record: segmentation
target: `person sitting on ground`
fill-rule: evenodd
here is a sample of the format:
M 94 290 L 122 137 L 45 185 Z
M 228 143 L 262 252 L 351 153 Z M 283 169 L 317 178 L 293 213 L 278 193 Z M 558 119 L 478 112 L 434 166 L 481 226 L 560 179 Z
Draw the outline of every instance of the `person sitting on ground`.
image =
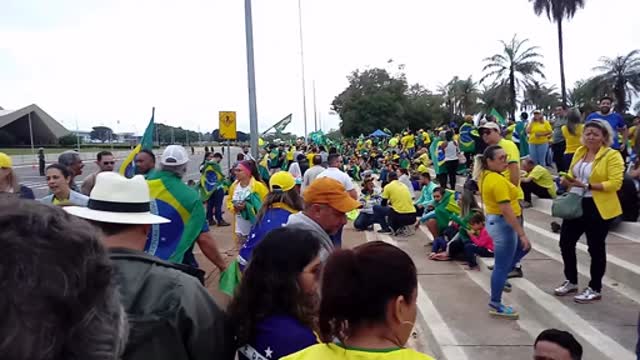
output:
M 525 173 L 526 171 L 526 176 L 521 177 L 521 187 L 524 193 L 524 200 L 523 207 L 528 208 L 532 206 L 532 194 L 535 194 L 538 198 L 545 199 L 552 199 L 556 197 L 556 192 L 555 183 L 552 175 L 548 169 L 541 165 L 536 165 L 534 161 L 528 158 L 523 160 L 522 161 L 522 168 Z
M 398 359 L 431 360 L 430 356 L 418 352 L 405 346 L 413 331 L 417 312 L 417 273 L 415 265 L 407 253 L 392 245 L 379 241 L 374 241 L 349 250 L 339 250 L 330 256 L 324 270 L 318 323 L 321 344 L 317 344 L 284 358 L 283 360 L 307 360 L 318 359 L 329 360 L 348 359 L 389 360 Z
M 240 250 L 239 254 L 237 258 L 241 271 L 245 268 L 251 259 L 252 253 L 255 248 L 270 231 L 282 227 L 286 225 L 290 216 L 303 210 L 304 204 L 303 200 L 295 187 L 295 179 L 289 172 L 281 171 L 274 174 L 270 179 L 270 192 L 266 197 L 256 217 L 256 221 L 252 228 L 247 240 Z
M 416 212 L 409 189 L 402 183 L 398 181 L 398 172 L 390 172 L 389 177 L 390 182 L 383 189 L 381 206 L 374 206 L 374 212 L 375 222 L 380 224 L 382 229 L 377 232 L 382 233 L 394 233 L 404 227 L 415 224 Z
M 405 185 L 409 191 L 410 194 L 412 199 L 416 198 L 415 197 L 415 191 L 409 175 L 409 170 L 404 168 L 399 168 L 398 171 L 398 181 Z
M 112 172 L 115 167 L 115 157 L 111 152 L 107 151 L 101 151 L 97 154 L 96 163 L 98 167 L 98 171 L 93 173 L 86 177 L 82 183 L 81 188 L 81 193 L 87 196 L 89 196 L 95 184 L 95 180 L 97 175 L 102 172 Z
M 316 344 L 316 319 L 319 301 L 319 289 L 323 263 L 329 254 L 321 245 L 321 241 L 314 232 L 300 228 L 282 227 L 269 232 L 255 250 L 234 298 L 228 308 L 228 313 L 234 328 L 239 359 L 278 359 Z
M 338 233 L 347 222 L 346 213 L 358 208 L 361 206 L 359 202 L 348 195 L 341 183 L 331 178 L 326 177 L 317 179 L 303 192 L 304 204 L 304 210 L 289 217 L 287 224 L 288 227 L 300 227 L 312 231 L 322 240 L 321 244 L 323 248 L 329 252 L 333 251 L 335 246 L 331 237 Z
M 461 239 L 463 258 L 466 262 L 468 266 L 467 270 L 480 270 L 476 260 L 476 255 L 483 257 L 493 257 L 493 241 L 491 237 L 488 233 L 485 227 L 485 218 L 482 212 L 478 210 L 472 212 L 472 214 L 468 221 L 468 227 L 461 227 L 460 239 Z M 449 255 L 453 258 L 453 251 L 455 240 L 449 245 Z
M 571 333 L 555 329 L 548 329 L 541 332 L 536 339 L 534 343 L 534 360 L 582 360 L 583 350 L 581 345 Z
M 354 228 L 359 231 L 366 231 L 373 230 L 374 219 L 374 212 L 373 207 L 381 203 L 381 195 L 379 189 L 376 188 L 374 183 L 373 178 L 367 178 L 363 183 L 359 200 L 362 205 L 358 215 L 353 224 Z
M 438 186 L 433 192 L 434 204 L 433 202 L 434 209 L 424 214 L 416 225 L 417 227 L 421 223 L 425 223 L 431 234 L 434 240 L 432 246 L 432 255 L 446 250 L 447 239 L 443 235 L 444 230 L 448 227 L 453 215 L 460 215 L 460 208 L 455 199 L 455 193 Z
M 13 169 L 12 159 L 7 154 L 0 152 L 0 193 L 2 196 L 0 200 L 4 201 L 6 197 L 16 197 L 24 199 L 35 199 L 33 191 L 29 188 L 23 185 L 19 184 L 17 177 Z
M 169 219 L 151 214 L 149 188 L 143 176 L 137 175 L 130 179 L 113 172 L 106 172 L 98 175 L 87 207 L 64 207 L 68 213 L 91 222 L 103 235 L 103 243 L 109 250 L 109 256 L 115 269 L 115 280 L 131 327 L 129 339 L 123 356 L 123 360 L 152 359 L 234 359 L 231 333 L 224 314 L 197 278 L 184 272 L 180 265 L 167 262 L 143 252 L 152 224 L 169 223 Z
M 77 151 L 73 150 L 68 150 L 59 155 L 58 160 L 59 164 L 65 167 L 69 170 L 70 177 L 69 182 L 69 187 L 74 191 L 80 193 L 80 188 L 77 184 L 75 180 L 78 176 L 82 174 L 82 170 L 84 166 L 83 162 L 80 157 L 80 155 Z
M 47 184 L 51 193 L 38 201 L 43 203 L 61 206 L 75 205 L 80 206 L 87 206 L 89 198 L 82 194 L 71 189 L 70 184 L 72 180 L 70 169 L 60 164 L 51 164 L 46 169 L 46 176 Z
M 0 308 L 3 335 L 0 344 L 0 352 L 2 359 L 23 360 L 112 359 L 120 359 L 128 336 L 128 326 L 113 279 L 113 267 L 95 229 L 86 222 L 68 214 L 59 208 L 44 205 L 34 201 L 8 199 L 0 202 L 0 246 L 4 250 L 0 262 L 0 282 L 3 292 Z

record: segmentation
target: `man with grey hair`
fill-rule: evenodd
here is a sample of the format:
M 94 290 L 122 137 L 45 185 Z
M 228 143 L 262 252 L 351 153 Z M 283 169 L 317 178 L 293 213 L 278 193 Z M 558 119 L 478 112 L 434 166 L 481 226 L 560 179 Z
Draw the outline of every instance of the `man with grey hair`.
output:
M 120 297 L 113 281 L 113 269 L 106 249 L 102 246 L 99 235 L 90 224 L 67 213 L 59 207 L 50 206 L 33 201 L 20 201 L 16 199 L 0 201 L 0 247 L 6 251 L 0 259 L 0 281 L 3 291 L 0 307 L 3 333 L 0 343 L 0 354 L 3 359 L 27 360 L 76 359 L 120 359 L 128 336 L 126 316 L 120 302 Z
M 84 166 L 82 161 L 78 152 L 74 150 L 68 150 L 59 155 L 58 159 L 58 163 L 68 168 L 71 173 L 70 184 L 70 188 L 76 192 L 80 192 L 80 189 L 76 183 L 75 180 L 76 177 L 82 174 L 82 170 Z
M 164 151 L 161 157 L 159 170 L 150 174 L 147 179 L 152 200 L 151 211 L 155 214 L 171 220 L 170 224 L 153 224 L 145 247 L 146 252 L 167 261 L 198 267 L 192 252 L 194 245 L 196 241 L 205 256 L 223 272 L 226 268 L 226 263 L 220 254 L 214 239 L 210 234 L 203 205 L 197 192 L 185 184 L 182 179 L 186 173 L 189 160 L 188 152 L 180 145 L 170 145 Z

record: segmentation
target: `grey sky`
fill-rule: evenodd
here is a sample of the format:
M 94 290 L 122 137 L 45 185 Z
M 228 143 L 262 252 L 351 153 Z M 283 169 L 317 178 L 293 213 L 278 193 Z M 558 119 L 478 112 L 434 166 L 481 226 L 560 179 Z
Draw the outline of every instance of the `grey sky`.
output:
M 240 130 L 248 131 L 248 124 L 243 1 L 203 0 L 170 1 L 166 0 L 0 0 L 0 106 L 15 109 L 35 102 L 70 129 L 77 123 L 82 130 L 100 124 L 111 126 L 117 131 L 143 131 L 149 119 L 151 106 L 156 106 L 156 121 L 206 132 L 217 128 L 217 111 L 237 110 Z M 409 0 L 303 0 L 308 115 L 309 129 L 313 128 L 312 80 L 316 80 L 317 106 L 325 129 L 337 127 L 338 117 L 328 114 L 331 100 L 347 86 L 346 75 L 356 68 L 384 66 L 389 58 L 405 65 L 409 82 L 420 82 L 432 90 L 454 76 L 480 78 L 483 58 L 500 50 L 499 39 L 508 40 L 516 33 L 542 48 L 548 83 L 559 84 L 556 26 L 543 17 L 537 18 L 528 0 L 451 0 L 444 2 Z M 301 135 L 303 131 L 297 13 L 297 0 L 253 0 L 259 127 L 263 129 L 291 112 L 295 119 L 289 129 Z M 578 12 L 573 20 L 565 25 L 565 59 L 568 85 L 589 76 L 599 57 L 623 54 L 640 47 L 640 2 L 628 0 L 587 0 L 585 9 Z

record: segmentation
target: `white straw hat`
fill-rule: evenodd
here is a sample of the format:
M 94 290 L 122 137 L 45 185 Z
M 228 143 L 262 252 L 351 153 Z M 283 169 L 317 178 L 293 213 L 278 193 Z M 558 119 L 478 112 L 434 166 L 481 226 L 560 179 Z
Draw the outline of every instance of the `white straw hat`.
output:
M 102 172 L 97 175 L 94 187 L 90 195 L 87 207 L 71 206 L 63 208 L 69 213 L 78 217 L 99 222 L 136 225 L 169 223 L 170 219 L 151 214 L 149 188 L 143 176 L 138 175 L 128 179 L 114 172 Z

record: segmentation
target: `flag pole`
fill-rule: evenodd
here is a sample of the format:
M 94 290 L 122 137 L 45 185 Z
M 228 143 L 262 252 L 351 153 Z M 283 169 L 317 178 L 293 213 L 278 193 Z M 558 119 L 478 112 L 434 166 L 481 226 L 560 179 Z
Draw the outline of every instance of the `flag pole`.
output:
M 298 0 L 299 26 L 300 47 L 300 51 L 302 78 L 302 93 L 303 109 L 304 129 L 304 133 L 305 143 L 308 143 L 307 114 L 306 103 L 306 95 L 305 76 L 304 53 L 303 33 L 302 16 L 302 11 L 301 0 Z
M 251 6 L 251 0 L 245 0 L 245 30 L 246 42 L 247 64 L 248 87 L 249 99 L 250 134 L 250 140 L 251 152 L 254 159 L 258 159 L 258 128 L 257 115 L 256 94 L 255 71 L 254 59 L 253 38 L 252 13 Z M 230 158 L 231 154 L 229 152 L 228 157 Z
M 313 100 L 314 116 L 314 120 L 315 128 L 314 126 L 316 133 L 318 130 L 318 123 L 317 112 L 316 97 L 316 93 L 315 80 L 313 80 Z

